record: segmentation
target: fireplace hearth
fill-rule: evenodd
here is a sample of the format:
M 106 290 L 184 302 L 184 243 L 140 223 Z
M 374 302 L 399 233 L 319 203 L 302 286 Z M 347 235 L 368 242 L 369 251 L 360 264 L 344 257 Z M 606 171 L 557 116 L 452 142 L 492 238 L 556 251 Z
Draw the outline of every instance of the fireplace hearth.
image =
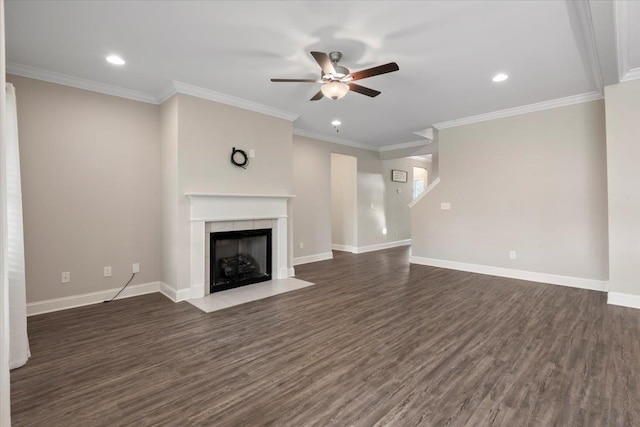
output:
M 210 252 L 211 256 L 210 267 L 210 293 L 221 291 L 264 281 L 272 280 L 272 229 L 256 229 L 252 230 L 229 231 L 210 233 Z

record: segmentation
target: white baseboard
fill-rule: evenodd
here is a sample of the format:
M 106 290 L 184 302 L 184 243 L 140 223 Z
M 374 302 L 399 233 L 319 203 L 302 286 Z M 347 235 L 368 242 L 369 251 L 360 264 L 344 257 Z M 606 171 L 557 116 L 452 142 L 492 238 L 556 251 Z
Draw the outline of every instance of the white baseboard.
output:
M 640 295 L 629 294 L 623 293 L 613 292 L 609 292 L 607 302 L 608 304 L 626 307 L 640 309 Z
M 293 262 L 294 266 L 309 263 L 326 260 L 333 258 L 333 252 L 326 252 L 325 253 L 321 253 L 305 256 L 293 258 Z
M 405 239 L 407 240 L 402 240 L 370 245 L 359 247 L 357 248 L 355 253 L 364 253 L 374 251 L 391 248 L 402 246 L 411 245 L 411 239 Z
M 342 251 L 346 252 L 357 253 L 357 248 L 354 246 L 343 245 L 337 244 L 331 244 L 332 250 Z
M 104 302 L 114 297 L 121 288 L 117 288 L 67 297 L 65 297 L 35 302 L 27 303 L 27 316 L 31 316 L 41 314 Z M 161 282 L 151 282 L 149 283 L 128 286 L 118 297 L 118 299 L 142 295 L 160 291 Z
M 589 279 L 535 272 L 497 267 L 473 264 L 444 260 L 413 256 L 409 257 L 411 263 L 476 273 L 544 283 L 605 292 L 608 290 L 608 281 Z
M 163 282 L 159 282 L 160 284 L 158 291 L 174 302 L 179 302 L 187 300 L 191 298 L 191 288 L 176 290 L 169 285 Z
M 295 269 L 296 268 L 292 267 L 288 269 L 288 276 L 291 277 L 295 277 Z

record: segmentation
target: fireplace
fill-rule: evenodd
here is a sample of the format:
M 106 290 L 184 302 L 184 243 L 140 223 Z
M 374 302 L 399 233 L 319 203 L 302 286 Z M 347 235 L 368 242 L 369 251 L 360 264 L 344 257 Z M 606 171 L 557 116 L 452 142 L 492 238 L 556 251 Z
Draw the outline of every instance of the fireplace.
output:
M 200 298 L 210 293 L 211 273 L 211 259 L 210 234 L 220 232 L 271 229 L 272 237 L 272 254 L 271 269 L 272 279 L 283 279 L 295 274 L 292 268 L 288 268 L 288 201 L 293 195 L 254 194 L 187 193 L 185 193 L 189 198 L 190 239 L 188 256 L 182 260 L 187 268 L 186 275 L 190 289 L 183 288 L 178 290 L 177 299 Z
M 264 281 L 271 280 L 272 276 L 272 229 L 253 229 L 248 230 L 217 232 L 210 233 L 210 277 L 209 284 L 211 293 Z

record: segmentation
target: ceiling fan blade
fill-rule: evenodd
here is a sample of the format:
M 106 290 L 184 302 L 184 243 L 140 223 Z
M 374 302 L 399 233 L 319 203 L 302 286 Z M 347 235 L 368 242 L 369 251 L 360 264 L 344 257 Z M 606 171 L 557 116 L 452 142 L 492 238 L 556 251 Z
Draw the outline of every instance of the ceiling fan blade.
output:
M 324 96 L 322 92 L 323 91 L 319 91 L 309 100 L 312 101 L 316 101 L 322 99 Z
M 273 78 L 272 77 L 271 82 L 306 82 L 315 83 L 319 81 L 315 79 L 283 79 Z
M 324 52 L 320 52 L 312 51 L 311 54 L 320 66 L 322 68 L 323 74 L 337 74 L 328 55 Z
M 392 72 L 400 70 L 399 69 L 398 65 L 394 62 L 386 64 L 355 72 L 351 74 L 353 81 L 375 76 Z
M 353 83 L 348 83 L 350 90 L 370 97 L 374 97 L 378 96 L 382 92 L 372 89 Z

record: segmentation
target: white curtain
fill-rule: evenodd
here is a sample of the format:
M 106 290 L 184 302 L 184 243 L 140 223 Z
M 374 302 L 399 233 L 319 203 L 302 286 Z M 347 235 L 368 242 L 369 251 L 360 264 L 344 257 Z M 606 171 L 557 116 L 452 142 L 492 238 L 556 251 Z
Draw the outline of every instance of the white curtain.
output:
M 30 355 L 27 332 L 25 273 L 22 203 L 18 133 L 18 128 L 15 89 L 12 84 L 6 83 L 6 117 L 4 133 L 6 156 L 4 160 L 6 173 L 6 187 L 5 191 L 6 203 L 7 239 L 6 265 L 8 274 L 9 289 L 10 331 L 10 356 L 9 360 L 10 370 L 25 365 Z
M 5 113 L 6 108 L 5 73 L 5 50 L 4 27 L 4 1 L 0 0 L 0 427 L 11 427 L 10 395 L 9 362 L 10 333 L 9 326 L 9 301 L 8 278 L 5 259 L 7 243 L 6 222 L 5 178 L 6 174 L 4 167 L 6 155 L 4 132 L 6 120 Z

